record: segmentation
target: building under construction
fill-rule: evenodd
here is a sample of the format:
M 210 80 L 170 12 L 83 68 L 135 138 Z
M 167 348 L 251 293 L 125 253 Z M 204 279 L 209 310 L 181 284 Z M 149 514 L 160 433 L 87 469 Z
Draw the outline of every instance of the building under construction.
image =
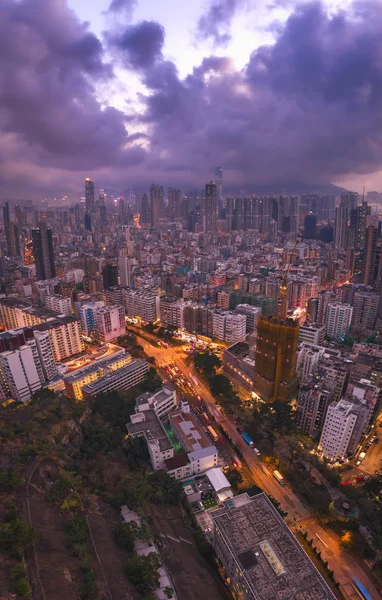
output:
M 299 323 L 292 319 L 282 319 L 278 317 L 264 317 L 258 320 L 257 329 L 257 345 L 255 357 L 255 366 L 254 389 L 264 401 L 271 402 L 278 400 L 287 401 L 297 388 L 296 359 L 299 330 Z

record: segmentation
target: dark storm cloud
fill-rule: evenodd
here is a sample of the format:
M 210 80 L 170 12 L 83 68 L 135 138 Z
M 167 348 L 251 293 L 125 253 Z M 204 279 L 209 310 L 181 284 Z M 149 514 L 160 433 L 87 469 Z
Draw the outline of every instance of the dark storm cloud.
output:
M 229 28 L 232 20 L 238 10 L 247 4 L 247 0 L 213 0 L 210 5 L 206 13 L 201 16 L 198 23 L 197 30 L 198 38 L 205 39 L 209 39 L 211 38 L 216 46 L 226 46 L 232 37 L 229 32 Z
M 278 26 L 275 44 L 255 49 L 245 69 L 237 71 L 227 57 L 206 57 L 186 78 L 181 78 L 176 66 L 163 55 L 164 31 L 159 23 L 145 22 L 116 31 L 116 24 L 106 36 L 107 48 L 117 54 L 125 66 L 137 72 L 149 92 L 140 95 L 141 109 L 135 113 L 131 102 L 128 114 L 100 103 L 94 91 L 99 84 L 112 95 L 117 84 L 111 68 L 106 62 L 101 41 L 68 9 L 64 0 L 3 0 L 0 4 L 0 179 L 11 188 L 16 185 L 49 191 L 64 183 L 77 189 L 83 176 L 88 175 L 110 187 L 145 186 L 150 180 L 183 187 L 199 185 L 210 178 L 215 164 L 223 165 L 227 186 L 251 188 L 252 183 L 324 182 L 344 176 L 375 172 L 382 169 L 382 13 L 379 2 L 370 1 L 354 4 L 351 10 L 328 15 L 320 3 L 300 4 L 284 25 Z
M 40 164 L 50 168 L 73 170 L 138 163 L 142 158 L 142 152 L 137 148 L 126 149 L 129 140 L 125 127 L 125 116 L 114 108 L 101 106 L 95 95 L 95 83 L 112 81 L 112 69 L 104 63 L 102 43 L 79 21 L 63 0 L 4 0 L 0 7 L 0 128 L 3 160 L 7 160 L 4 150 L 8 144 L 19 149 L 24 146 L 25 161 L 33 160 L 37 171 Z M 0 172 L 3 177 L 8 178 L 8 165 Z M 23 159 L 23 152 L 18 152 L 19 161 Z
M 112 47 L 116 48 L 120 51 L 124 64 L 137 70 L 150 68 L 156 60 L 162 58 L 162 49 L 165 35 L 163 27 L 159 23 L 152 21 L 143 21 L 138 24 L 127 27 L 121 33 L 108 35 L 108 39 Z
M 367 173 L 380 169 L 382 164 L 382 14 L 375 2 L 358 3 L 347 14 L 340 12 L 330 17 L 319 2 L 299 6 L 282 28 L 274 45 L 261 47 L 254 51 L 244 72 L 235 72 L 214 56 L 184 80 L 180 80 L 173 63 L 159 62 L 147 71 L 145 81 L 153 92 L 146 99 L 145 120 L 152 124 L 152 147 L 165 149 L 159 159 L 162 165 L 204 173 L 207 165 L 222 164 L 229 172 L 228 177 L 235 183 L 306 180 L 321 181 L 351 173 Z

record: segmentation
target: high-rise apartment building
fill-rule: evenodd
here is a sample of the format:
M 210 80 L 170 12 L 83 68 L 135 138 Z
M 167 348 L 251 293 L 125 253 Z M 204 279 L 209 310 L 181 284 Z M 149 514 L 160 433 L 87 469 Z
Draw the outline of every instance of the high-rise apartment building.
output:
M 116 265 L 108 264 L 104 266 L 102 270 L 103 284 L 104 289 L 118 285 L 118 266 Z
M 317 377 L 311 377 L 300 384 L 298 395 L 295 421 L 296 425 L 305 435 L 312 436 L 315 431 L 321 431 L 325 419 L 328 406 L 332 400 L 333 394 L 332 386 L 327 382 Z
M 125 312 L 124 308 L 121 306 L 106 306 L 99 309 L 96 313 L 96 336 L 99 341 L 104 342 L 110 342 L 116 340 L 116 338 L 122 336 L 126 333 Z
M 144 321 L 150 322 L 156 320 L 160 315 L 160 296 L 140 290 L 125 290 L 125 307 L 127 316 L 141 317 Z
M 334 235 L 335 249 L 340 252 L 344 252 L 348 246 L 348 231 L 349 209 L 343 199 L 341 199 L 340 205 L 336 208 L 335 213 L 335 230 Z
M 9 203 L 5 202 L 3 209 L 3 213 L 4 227 L 6 239 L 7 247 L 7 253 L 9 257 L 13 257 L 20 256 L 19 230 L 17 224 L 11 221 L 10 220 Z
M 86 178 L 85 181 L 85 209 L 87 213 L 93 212 L 95 204 L 94 189 L 94 183 L 90 178 Z
M 205 185 L 204 209 L 203 212 L 203 229 L 204 233 L 213 233 L 217 231 L 217 215 L 218 211 L 217 204 L 217 188 L 215 183 L 211 182 Z
M 132 260 L 126 256 L 120 256 L 118 260 L 118 268 L 120 281 L 120 285 L 126 287 L 130 285 L 132 277 L 132 263 L 131 265 Z
M 44 301 L 46 307 L 55 312 L 61 315 L 68 316 L 72 315 L 72 305 L 70 297 L 65 297 L 55 294 L 50 296 L 46 296 Z
M 258 319 L 261 317 L 262 312 L 260 308 L 255 306 L 252 306 L 248 304 L 238 304 L 235 309 L 235 314 L 240 314 L 245 315 L 246 319 L 246 333 L 250 333 L 256 331 Z
M 222 209 L 225 205 L 223 197 L 223 171 L 222 167 L 219 166 L 215 168 L 215 180 L 217 195 L 217 202 L 218 210 Z
M 151 208 L 150 223 L 152 228 L 157 228 L 160 218 L 163 218 L 164 208 L 164 203 L 163 186 L 152 184 L 150 187 L 150 210 Z
M 147 194 L 143 194 L 141 201 L 141 222 L 142 226 L 145 226 L 150 225 L 151 221 L 151 209 L 150 202 L 149 198 Z
M 353 409 L 353 404 L 342 398 L 338 403 L 333 402 L 329 405 L 325 421 L 320 440 L 320 448 L 324 456 L 330 460 L 336 460 L 342 458 L 346 455 L 350 441 L 357 419 L 357 415 Z
M 52 230 L 47 227 L 47 222 L 41 222 L 38 228 L 32 229 L 32 238 L 33 252 L 36 269 L 36 276 L 37 280 L 53 279 L 56 275 L 53 246 Z
M 91 336 L 95 331 L 97 327 L 97 321 L 96 317 L 97 311 L 105 306 L 104 301 L 99 301 L 97 302 L 92 302 L 83 304 L 79 309 L 79 313 L 82 331 L 87 336 Z
M 347 304 L 334 303 L 330 303 L 327 308 L 325 331 L 327 336 L 334 339 L 344 338 L 350 327 L 353 311 L 353 307 Z
M 168 193 L 168 214 L 170 222 L 174 222 L 177 217 L 178 219 L 181 215 L 181 193 L 179 189 L 169 188 Z
M 353 310 L 352 319 L 351 323 L 353 328 L 358 329 L 363 329 L 366 333 L 366 330 L 374 330 L 378 312 L 378 308 L 380 300 L 380 296 L 378 293 L 364 290 L 356 290 L 354 293 L 352 302 Z
M 317 235 L 317 216 L 313 214 L 309 214 L 305 216 L 304 221 L 304 239 L 307 240 L 312 240 L 316 239 Z
M 31 397 L 37 390 L 41 388 L 41 382 L 32 347 L 29 345 L 25 345 L 16 350 L 0 353 L 0 369 L 3 375 L 8 396 L 18 401 L 25 402 L 29 401 Z
M 378 224 L 377 219 L 373 222 L 369 216 L 367 219 L 367 224 L 365 234 L 365 243 L 363 256 L 362 273 L 362 277 L 364 285 L 373 285 L 377 277 L 377 252 L 378 230 Z
M 40 361 L 45 380 L 50 381 L 54 379 L 58 375 L 58 371 L 55 362 L 54 356 L 53 349 L 50 337 L 48 332 L 46 330 L 45 332 L 36 330 L 33 335 L 35 340 Z
M 298 322 L 291 319 L 280 319 L 276 317 L 260 318 L 257 327 L 257 343 L 255 359 L 255 371 L 254 388 L 264 401 L 286 400 L 297 388 L 296 363 L 299 328 Z

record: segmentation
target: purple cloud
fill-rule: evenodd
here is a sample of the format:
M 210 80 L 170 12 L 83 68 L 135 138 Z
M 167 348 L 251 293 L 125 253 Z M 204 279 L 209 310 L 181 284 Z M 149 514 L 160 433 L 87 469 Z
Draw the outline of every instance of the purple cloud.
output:
M 117 49 L 122 57 L 122 62 L 128 67 L 139 70 L 151 67 L 157 60 L 162 58 L 162 50 L 164 42 L 165 33 L 163 28 L 159 23 L 152 21 L 143 21 L 138 24 L 127 27 L 121 33 L 113 34 L 109 34 L 107 37 L 112 48 Z
M 244 8 L 247 4 L 247 0 L 213 0 L 207 11 L 207 12 L 200 17 L 197 28 L 198 34 L 198 38 L 205 39 L 212 39 L 215 46 L 226 46 L 231 38 L 229 31 L 230 26 L 233 18 L 239 9 Z
M 129 104 L 129 113 L 100 104 L 96 93 L 98 85 L 112 89 L 117 83 L 111 66 L 106 62 L 102 42 L 59 0 L 4 0 L 0 7 L 0 189 L 56 190 L 58 185 L 78 189 L 83 176 L 88 175 L 103 185 L 121 189 L 131 185 L 143 188 L 153 180 L 184 189 L 207 182 L 215 164 L 223 165 L 226 185 L 250 189 L 253 183 L 324 182 L 348 175 L 371 173 L 382 169 L 382 17 L 377 0 L 358 3 L 346 13 L 328 14 L 320 2 L 299 5 L 284 25 L 280 27 L 274 44 L 255 49 L 245 69 L 237 72 L 228 57 L 206 57 L 186 78 L 181 78 L 176 66 L 163 55 L 164 31 L 158 23 L 144 22 L 107 35 L 108 50 L 116 51 L 126 67 L 137 72 L 148 92 L 140 95 L 141 107 L 136 113 Z
M 104 62 L 103 48 L 99 39 L 83 25 L 61 0 L 8 0 L 0 6 L 0 128 L 3 144 L 24 148 L 25 158 L 38 164 L 44 164 L 48 167 L 72 171 L 101 167 L 134 164 L 143 159 L 144 152 L 137 148 L 129 148 L 129 139 L 125 125 L 125 115 L 114 108 L 101 106 L 95 92 L 95 83 L 112 81 L 113 75 L 111 67 Z

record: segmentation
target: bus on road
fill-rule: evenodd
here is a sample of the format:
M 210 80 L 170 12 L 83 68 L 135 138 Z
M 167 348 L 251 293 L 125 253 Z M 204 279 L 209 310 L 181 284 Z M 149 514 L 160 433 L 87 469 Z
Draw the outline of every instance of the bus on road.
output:
M 219 438 L 217 434 L 213 428 L 211 427 L 213 426 L 209 426 L 208 425 L 207 430 L 209 433 L 214 442 L 218 442 Z
M 254 445 L 254 443 L 252 439 L 246 432 L 242 432 L 241 434 L 246 443 L 251 447 L 255 446 Z
M 285 484 L 285 480 L 279 471 L 275 470 L 273 472 L 273 476 L 281 486 L 284 486 Z

